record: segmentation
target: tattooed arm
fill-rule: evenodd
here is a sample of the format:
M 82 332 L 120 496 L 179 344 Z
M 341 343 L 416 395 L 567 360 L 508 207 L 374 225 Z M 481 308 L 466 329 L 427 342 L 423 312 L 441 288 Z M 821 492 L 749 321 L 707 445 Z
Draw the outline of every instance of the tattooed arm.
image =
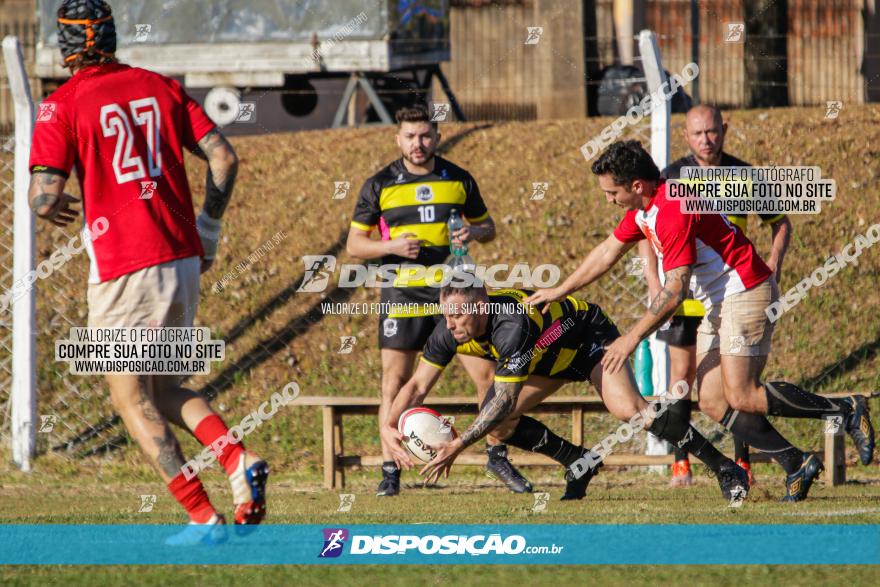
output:
M 204 251 L 201 269 L 202 274 L 209 269 L 215 256 L 220 233 L 220 221 L 231 198 L 238 169 L 238 159 L 231 146 L 219 130 L 215 129 L 205 135 L 198 143 L 198 147 L 193 153 L 208 162 L 206 181 L 206 192 L 203 210 L 197 219 L 197 227 Z
M 655 296 L 645 314 L 634 327 L 631 331 L 619 337 L 605 349 L 601 362 L 605 371 L 611 374 L 615 373 L 625 365 L 629 357 L 636 348 L 640 341 L 664 324 L 672 315 L 687 295 L 692 271 L 692 265 L 685 265 L 673 269 L 665 273 L 666 282 L 659 294 Z
M 71 203 L 79 202 L 81 200 L 63 192 L 66 181 L 64 177 L 54 173 L 34 172 L 31 177 L 29 189 L 29 198 L 30 206 L 35 215 L 56 225 L 62 227 L 74 221 L 79 212 L 69 207 Z
M 509 416 L 513 411 L 524 382 L 510 382 L 494 381 L 495 396 L 482 407 L 476 419 L 461 436 L 462 449 L 469 446 L 484 437 Z
M 645 314 L 630 332 L 633 336 L 637 336 L 640 341 L 662 326 L 673 314 L 687 296 L 689 289 L 693 265 L 684 265 L 665 272 L 665 284 L 659 293 L 654 298 Z
M 204 205 L 204 212 L 213 219 L 220 220 L 230 200 L 238 170 L 238 159 L 233 149 L 226 139 L 219 130 L 215 129 L 205 135 L 198 143 L 198 150 L 194 151 L 196 155 L 208 162 L 208 167 L 206 181 L 206 195 Z
M 508 382 L 494 381 L 495 396 L 482 407 L 474 423 L 459 437 L 450 442 L 433 447 L 437 450 L 437 456 L 421 470 L 421 475 L 425 476 L 426 483 L 430 483 L 436 480 L 443 474 L 448 477 L 448 473 L 457 456 L 462 450 L 485 436 L 508 417 L 513 412 L 519 394 L 523 386 L 523 382 Z

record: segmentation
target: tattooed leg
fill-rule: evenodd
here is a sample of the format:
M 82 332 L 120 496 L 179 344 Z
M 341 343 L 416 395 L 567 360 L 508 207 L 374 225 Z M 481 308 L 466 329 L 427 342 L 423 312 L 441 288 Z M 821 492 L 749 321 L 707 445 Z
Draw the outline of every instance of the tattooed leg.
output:
M 166 423 L 164 436 L 152 438 L 154 442 L 158 447 L 159 451 L 154 463 L 157 469 L 171 478 L 180 473 L 184 463 L 184 461 L 178 441 L 173 435 Z
M 166 484 L 180 472 L 184 462 L 178 442 L 172 433 L 165 418 L 161 415 L 154 402 L 151 377 L 147 376 L 113 374 L 105 376 L 110 388 L 111 398 L 115 408 L 122 418 L 129 433 L 149 459 Z

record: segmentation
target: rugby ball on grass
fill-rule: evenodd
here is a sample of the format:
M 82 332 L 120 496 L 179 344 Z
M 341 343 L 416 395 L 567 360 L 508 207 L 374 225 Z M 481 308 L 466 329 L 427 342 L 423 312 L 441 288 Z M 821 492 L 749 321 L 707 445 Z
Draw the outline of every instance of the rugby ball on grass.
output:
M 443 442 L 452 441 L 457 435 L 449 420 L 434 410 L 426 407 L 415 407 L 407 410 L 399 417 L 398 430 L 404 437 L 404 445 L 413 456 L 426 463 L 434 459 L 436 452 L 431 447 Z

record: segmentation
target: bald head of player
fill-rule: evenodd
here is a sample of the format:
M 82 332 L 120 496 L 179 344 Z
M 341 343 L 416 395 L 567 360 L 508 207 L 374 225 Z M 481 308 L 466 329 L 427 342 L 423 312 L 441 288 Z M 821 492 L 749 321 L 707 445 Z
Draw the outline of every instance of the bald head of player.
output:
M 433 161 L 436 149 L 440 139 L 440 135 L 436 122 L 432 122 L 427 109 L 421 105 L 399 109 L 395 115 L 398 125 L 396 141 L 408 169 L 412 172 L 430 172 L 433 168 Z
M 684 133 L 684 137 L 692 152 L 701 166 L 714 166 L 719 164 L 721 159 L 727 126 L 723 121 L 720 110 L 716 106 L 702 105 L 696 105 L 687 112 Z
M 457 342 L 465 343 L 486 333 L 489 317 L 488 294 L 484 285 L 475 285 L 463 287 L 450 284 L 441 288 L 440 293 L 441 310 L 446 321 L 446 325 Z

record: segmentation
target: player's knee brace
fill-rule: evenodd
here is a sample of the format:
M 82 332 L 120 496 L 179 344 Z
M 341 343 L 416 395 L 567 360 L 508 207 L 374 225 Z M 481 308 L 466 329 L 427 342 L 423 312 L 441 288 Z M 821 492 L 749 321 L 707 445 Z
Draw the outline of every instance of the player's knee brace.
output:
M 665 440 L 676 443 L 684 438 L 687 433 L 690 426 L 689 418 L 684 417 L 681 413 L 676 414 L 670 408 L 676 404 L 674 403 L 663 409 L 658 410 L 648 431 Z

